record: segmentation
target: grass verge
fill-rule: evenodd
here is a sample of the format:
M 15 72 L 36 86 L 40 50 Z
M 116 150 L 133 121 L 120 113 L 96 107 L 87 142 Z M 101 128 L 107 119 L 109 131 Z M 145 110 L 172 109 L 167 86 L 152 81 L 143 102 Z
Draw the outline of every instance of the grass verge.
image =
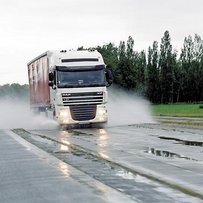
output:
M 203 110 L 202 105 L 198 104 L 184 104 L 180 103 L 182 104 L 165 104 L 153 105 L 151 106 L 153 115 L 158 116 L 162 116 L 179 117 L 196 117 L 203 118 Z

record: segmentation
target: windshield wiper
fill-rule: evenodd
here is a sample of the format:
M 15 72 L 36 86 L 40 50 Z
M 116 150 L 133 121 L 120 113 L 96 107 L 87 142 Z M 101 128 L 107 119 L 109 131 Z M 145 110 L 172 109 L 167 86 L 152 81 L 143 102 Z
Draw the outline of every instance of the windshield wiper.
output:
M 71 85 L 67 84 L 60 85 L 62 84 L 58 85 L 58 88 L 71 88 L 79 86 L 77 85 L 69 84 Z
M 92 87 L 94 87 L 105 86 L 105 83 L 100 83 L 94 84 L 94 83 L 89 85 Z

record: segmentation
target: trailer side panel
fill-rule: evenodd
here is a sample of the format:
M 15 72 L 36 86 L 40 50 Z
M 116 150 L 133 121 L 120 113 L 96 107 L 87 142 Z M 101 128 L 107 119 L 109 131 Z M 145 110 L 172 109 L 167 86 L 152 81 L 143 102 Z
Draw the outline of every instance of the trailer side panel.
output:
M 50 92 L 49 88 L 50 88 L 48 84 L 49 82 L 48 73 L 49 75 L 48 64 L 48 59 L 46 55 L 42 57 L 37 59 L 28 65 L 29 86 L 30 98 L 30 103 L 32 108 L 44 108 L 49 107 L 50 103 Z

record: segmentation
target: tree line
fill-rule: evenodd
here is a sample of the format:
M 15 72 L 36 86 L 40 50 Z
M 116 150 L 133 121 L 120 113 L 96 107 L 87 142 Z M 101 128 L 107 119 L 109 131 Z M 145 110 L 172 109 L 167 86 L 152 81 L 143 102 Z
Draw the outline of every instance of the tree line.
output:
M 117 48 L 112 42 L 99 47 L 95 48 L 101 53 L 104 58 L 105 63 L 111 67 L 114 77 L 114 83 L 128 90 L 134 90 L 138 93 L 148 98 L 153 103 L 165 103 L 188 102 L 198 102 L 203 101 L 203 41 L 199 35 L 185 37 L 180 54 L 172 46 L 169 31 L 165 31 L 160 43 L 160 44 L 156 41 L 153 42 L 152 46 L 149 46 L 148 50 L 139 52 L 134 50 L 134 40 L 130 35 L 126 42 L 122 40 Z
M 0 88 L 0 100 L 10 100 L 15 102 L 16 101 L 29 101 L 29 95 L 28 91 L 29 87 L 27 84 L 21 85 L 17 83 L 12 83 L 14 84 L 9 84 L 1 85 Z

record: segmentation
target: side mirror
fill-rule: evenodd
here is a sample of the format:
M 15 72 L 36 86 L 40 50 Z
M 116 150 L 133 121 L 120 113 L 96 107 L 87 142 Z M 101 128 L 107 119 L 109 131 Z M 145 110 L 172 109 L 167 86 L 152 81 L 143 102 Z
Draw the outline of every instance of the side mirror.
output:
M 51 87 L 53 87 L 54 83 L 53 81 L 49 81 L 48 85 Z
M 53 81 L 54 79 L 54 75 L 51 71 L 49 74 L 49 81 Z
M 49 75 L 49 81 L 48 85 L 51 87 L 53 88 L 51 89 L 56 89 L 55 84 L 55 74 L 52 72 L 50 72 Z
M 106 80 L 109 86 L 113 83 L 113 75 L 110 69 L 106 69 Z

